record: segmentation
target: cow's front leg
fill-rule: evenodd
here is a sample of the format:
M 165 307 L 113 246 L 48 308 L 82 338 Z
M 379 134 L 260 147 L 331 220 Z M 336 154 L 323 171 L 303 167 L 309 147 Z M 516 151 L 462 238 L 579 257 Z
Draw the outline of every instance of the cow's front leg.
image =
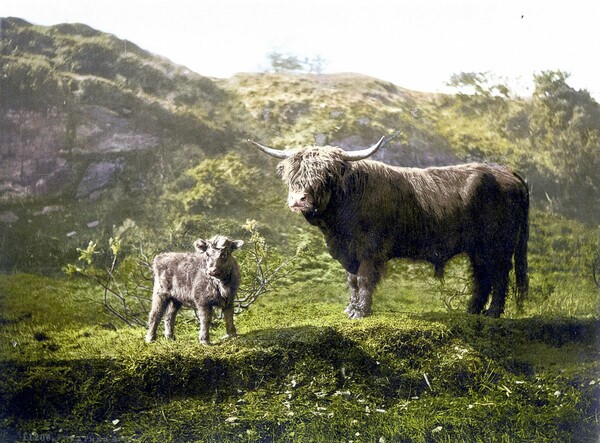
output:
M 350 319 L 356 319 L 365 317 L 371 314 L 372 297 L 375 289 L 381 278 L 383 265 L 369 261 L 362 261 L 357 274 L 357 287 L 358 287 L 356 299 L 354 305 L 348 314 Z
M 209 306 L 201 306 L 196 309 L 196 311 L 200 325 L 199 336 L 199 342 L 203 345 L 210 345 L 209 336 L 209 330 L 211 321 L 212 313 L 212 308 Z
M 350 294 L 349 303 L 344 312 L 349 315 L 353 312 L 357 303 L 358 297 L 358 284 L 357 275 L 347 272 L 347 278 Z
M 234 309 L 232 305 L 227 307 L 223 308 L 223 313 L 225 321 L 227 336 L 227 338 L 233 338 L 237 336 L 236 329 L 234 323 Z

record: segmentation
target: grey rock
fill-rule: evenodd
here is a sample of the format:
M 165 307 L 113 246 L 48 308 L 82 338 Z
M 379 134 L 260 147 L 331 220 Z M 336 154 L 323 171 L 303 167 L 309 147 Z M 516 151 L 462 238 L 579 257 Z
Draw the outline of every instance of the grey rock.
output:
M 41 173 L 42 177 L 35 182 L 35 195 L 56 194 L 61 194 L 69 184 L 72 174 L 71 166 L 65 161 L 61 160 L 60 162 L 56 162 L 55 167 L 48 172 Z
M 122 162 L 115 162 L 101 161 L 103 162 L 94 163 L 88 166 L 83 178 L 79 184 L 76 196 L 79 198 L 87 196 L 96 191 L 106 188 L 123 168 Z
M 19 219 L 19 218 L 16 214 L 11 211 L 6 211 L 1 213 L 0 214 L 0 223 L 11 224 L 16 223 Z
M 61 206 L 57 205 L 52 205 L 50 206 L 45 206 L 41 211 L 41 215 L 47 215 L 64 210 L 65 209 Z

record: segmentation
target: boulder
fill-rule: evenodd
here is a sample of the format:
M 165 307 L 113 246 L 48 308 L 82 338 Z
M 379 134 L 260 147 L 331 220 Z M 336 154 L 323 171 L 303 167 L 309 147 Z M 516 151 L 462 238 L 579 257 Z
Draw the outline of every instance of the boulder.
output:
M 16 223 L 19 219 L 19 218 L 16 214 L 11 211 L 6 211 L 1 213 L 0 214 L 0 223 L 11 224 Z
M 47 215 L 64 210 L 64 207 L 59 205 L 52 205 L 48 206 L 45 206 L 41 211 L 41 215 Z
M 47 172 L 38 173 L 43 176 L 35 182 L 35 195 L 55 194 L 59 194 L 63 192 L 69 184 L 72 176 L 72 168 L 66 161 L 61 159 L 54 164 L 54 168 Z
M 83 178 L 79 184 L 77 191 L 76 197 L 79 198 L 85 197 L 91 194 L 95 191 L 101 190 L 107 187 L 123 169 L 123 164 L 119 162 L 101 161 L 103 162 L 94 163 L 88 166 Z

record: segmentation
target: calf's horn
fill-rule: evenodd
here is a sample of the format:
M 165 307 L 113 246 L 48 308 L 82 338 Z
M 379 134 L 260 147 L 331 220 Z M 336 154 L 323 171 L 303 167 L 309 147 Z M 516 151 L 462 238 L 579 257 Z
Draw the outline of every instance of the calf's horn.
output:
M 289 157 L 295 154 L 299 150 L 279 150 L 268 147 L 260 144 L 252 140 L 248 139 L 248 142 L 254 144 L 257 148 L 266 153 L 276 158 L 280 159 L 284 159 Z

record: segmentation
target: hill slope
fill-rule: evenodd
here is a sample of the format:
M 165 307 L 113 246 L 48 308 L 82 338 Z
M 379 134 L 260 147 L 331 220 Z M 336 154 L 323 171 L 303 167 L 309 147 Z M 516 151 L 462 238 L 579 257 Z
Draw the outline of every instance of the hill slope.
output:
M 368 146 L 381 136 L 400 129 L 402 135 L 377 154 L 376 158 L 395 165 L 424 166 L 472 160 L 508 163 L 529 179 L 534 204 L 596 223 L 600 190 L 594 141 L 600 139 L 600 108 L 585 92 L 572 90 L 559 75 L 539 80 L 540 99 L 529 101 L 500 95 L 482 79 L 478 94 L 449 96 L 416 93 L 377 79 L 355 74 L 317 75 L 280 73 L 240 74 L 228 79 L 209 79 L 149 53 L 132 43 L 76 23 L 41 28 L 16 18 L 3 18 L 2 22 L 0 96 L 0 220 L 6 253 L 0 261 L 0 269 L 28 269 L 57 270 L 88 238 L 107 239 L 132 220 L 148 237 L 160 236 L 167 227 L 204 231 L 210 218 L 224 221 L 215 227 L 238 225 L 248 218 L 274 219 L 293 230 L 294 219 L 284 213 L 273 161 L 261 157 L 244 141 L 249 137 L 278 147 L 328 143 L 350 149 Z M 547 126 L 551 115 L 559 115 L 571 122 L 566 126 Z M 227 177 L 214 189 L 224 170 L 244 178 L 228 181 Z M 254 183 L 261 183 L 268 191 L 257 195 Z M 211 191 L 220 198 L 206 198 Z

